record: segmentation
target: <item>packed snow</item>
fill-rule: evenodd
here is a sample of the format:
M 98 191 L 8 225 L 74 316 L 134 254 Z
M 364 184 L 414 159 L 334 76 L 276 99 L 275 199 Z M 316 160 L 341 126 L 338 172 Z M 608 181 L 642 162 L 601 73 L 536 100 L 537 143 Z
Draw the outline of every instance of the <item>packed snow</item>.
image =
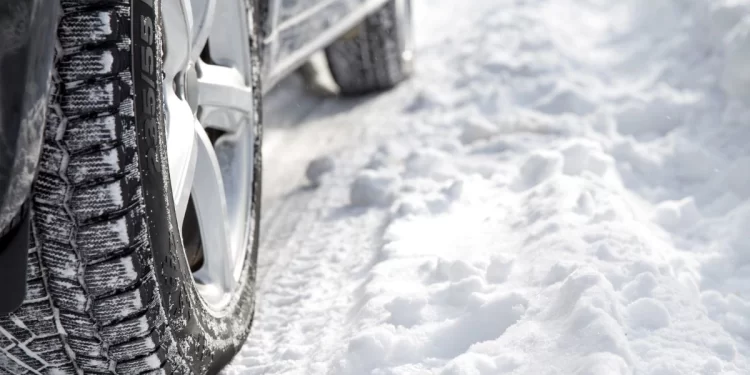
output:
M 418 68 L 415 78 L 390 92 L 363 100 L 319 99 L 299 125 L 270 129 L 267 141 L 267 195 L 255 321 L 249 340 L 225 374 L 280 374 L 607 375 L 750 374 L 750 44 L 750 3 L 736 0 L 415 0 Z

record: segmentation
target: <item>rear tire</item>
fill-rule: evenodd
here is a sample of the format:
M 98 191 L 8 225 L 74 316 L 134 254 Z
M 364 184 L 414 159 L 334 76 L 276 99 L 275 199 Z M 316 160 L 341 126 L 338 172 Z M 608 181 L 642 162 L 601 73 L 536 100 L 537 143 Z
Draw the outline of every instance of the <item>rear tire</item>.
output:
M 411 12 L 411 0 L 390 0 L 380 9 L 368 17 L 360 24 L 331 45 L 325 50 L 330 70 L 343 95 L 361 95 L 391 89 L 411 75 L 413 50 Z
M 256 156 L 252 193 L 255 230 L 243 263 L 240 280 L 230 302 L 220 311 L 209 310 L 197 291 L 177 227 L 166 158 L 165 117 L 160 83 L 162 39 L 160 1 L 123 0 L 61 0 L 63 15 L 58 32 L 59 40 L 38 178 L 32 191 L 32 239 L 28 255 L 27 294 L 23 305 L 11 315 L 0 317 L 0 374 L 216 374 L 239 350 L 248 334 L 253 315 L 255 267 L 260 206 L 260 147 L 255 147 Z M 260 95 L 256 96 L 255 111 L 260 110 Z M 253 52 L 257 53 L 257 38 L 253 38 Z

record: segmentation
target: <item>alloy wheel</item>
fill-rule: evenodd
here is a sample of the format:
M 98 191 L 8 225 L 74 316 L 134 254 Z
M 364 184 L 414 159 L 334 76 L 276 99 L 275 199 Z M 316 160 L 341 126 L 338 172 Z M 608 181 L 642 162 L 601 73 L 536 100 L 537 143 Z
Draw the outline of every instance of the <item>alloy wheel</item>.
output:
M 164 28 L 164 99 L 166 110 L 167 153 L 172 192 L 179 229 L 199 294 L 210 309 L 218 311 L 230 300 L 238 284 L 239 274 L 253 236 L 252 196 L 256 113 L 254 106 L 253 65 L 250 37 L 252 19 L 244 0 L 164 0 L 162 5 Z

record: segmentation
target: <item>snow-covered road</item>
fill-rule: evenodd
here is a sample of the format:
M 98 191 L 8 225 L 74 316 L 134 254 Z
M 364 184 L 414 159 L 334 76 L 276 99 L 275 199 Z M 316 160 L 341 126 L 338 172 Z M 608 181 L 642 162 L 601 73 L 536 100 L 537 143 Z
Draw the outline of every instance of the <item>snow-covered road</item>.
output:
M 615 375 L 750 374 L 750 44 L 750 3 L 732 0 L 416 0 L 418 71 L 415 78 L 383 96 L 352 100 L 316 97 L 301 92 L 295 79 L 288 80 L 270 97 L 265 145 L 264 214 L 256 319 L 249 340 L 225 374 L 278 374 Z M 304 177 L 309 161 L 318 158 L 316 169 L 332 166 L 315 187 Z

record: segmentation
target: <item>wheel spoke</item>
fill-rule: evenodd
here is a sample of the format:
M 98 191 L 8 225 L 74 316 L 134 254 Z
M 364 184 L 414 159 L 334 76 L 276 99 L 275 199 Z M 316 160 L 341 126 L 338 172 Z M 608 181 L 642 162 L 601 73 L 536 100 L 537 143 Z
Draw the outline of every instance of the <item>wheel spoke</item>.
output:
M 177 75 L 186 69 L 190 62 L 191 48 L 191 39 L 193 24 L 191 2 L 190 0 L 170 0 L 162 2 L 162 9 L 164 13 L 164 27 L 166 43 L 164 63 L 163 68 L 165 75 L 165 82 L 171 90 L 171 84 Z
M 201 106 L 225 108 L 239 111 L 247 113 L 251 113 L 254 104 L 252 88 L 245 86 L 245 81 L 241 73 L 236 69 L 211 64 L 199 63 L 198 67 L 200 72 L 198 80 L 198 104 Z M 236 132 L 237 128 L 231 128 L 231 125 L 223 125 L 230 127 L 222 130 L 230 132 Z
M 163 87 L 167 108 L 166 119 L 167 129 L 167 150 L 172 191 L 178 223 L 182 224 L 192 185 L 196 159 L 195 146 L 195 133 L 194 129 L 196 120 L 188 103 L 181 99 L 174 90 L 173 83 L 177 75 L 186 70 L 190 63 L 190 38 L 192 27 L 192 9 L 190 0 L 171 0 L 163 2 L 162 7 L 164 14 L 164 25 L 166 44 L 164 63 L 163 69 L 165 76 Z
M 211 31 L 213 23 L 215 11 L 215 0 L 191 0 L 193 22 L 192 43 L 192 50 L 190 55 L 191 61 L 197 61 L 203 49 Z
M 194 180 L 192 192 L 193 201 L 196 211 L 205 256 L 203 267 L 196 273 L 196 277 L 205 283 L 215 283 L 222 286 L 225 291 L 230 291 L 234 283 L 233 276 L 233 267 L 234 263 L 233 254 L 227 243 L 228 232 L 225 226 L 225 219 L 227 215 L 226 199 L 222 175 L 217 157 L 210 140 L 202 127 L 195 126 L 197 149 L 196 172 L 201 178 Z
M 171 91 L 166 97 L 169 113 L 167 113 L 170 130 L 167 140 L 167 153 L 172 192 L 178 222 L 181 227 L 185 213 L 194 179 L 198 147 L 196 141 L 195 128 L 200 126 L 195 119 L 187 102 L 180 100 Z
M 250 57 L 250 39 L 249 28 L 252 24 L 248 19 L 248 10 L 244 1 L 234 1 L 222 0 L 216 2 L 214 17 L 220 21 L 213 24 L 208 41 L 210 45 L 210 53 L 213 64 L 236 68 L 245 79 L 245 85 L 250 83 L 252 64 Z

